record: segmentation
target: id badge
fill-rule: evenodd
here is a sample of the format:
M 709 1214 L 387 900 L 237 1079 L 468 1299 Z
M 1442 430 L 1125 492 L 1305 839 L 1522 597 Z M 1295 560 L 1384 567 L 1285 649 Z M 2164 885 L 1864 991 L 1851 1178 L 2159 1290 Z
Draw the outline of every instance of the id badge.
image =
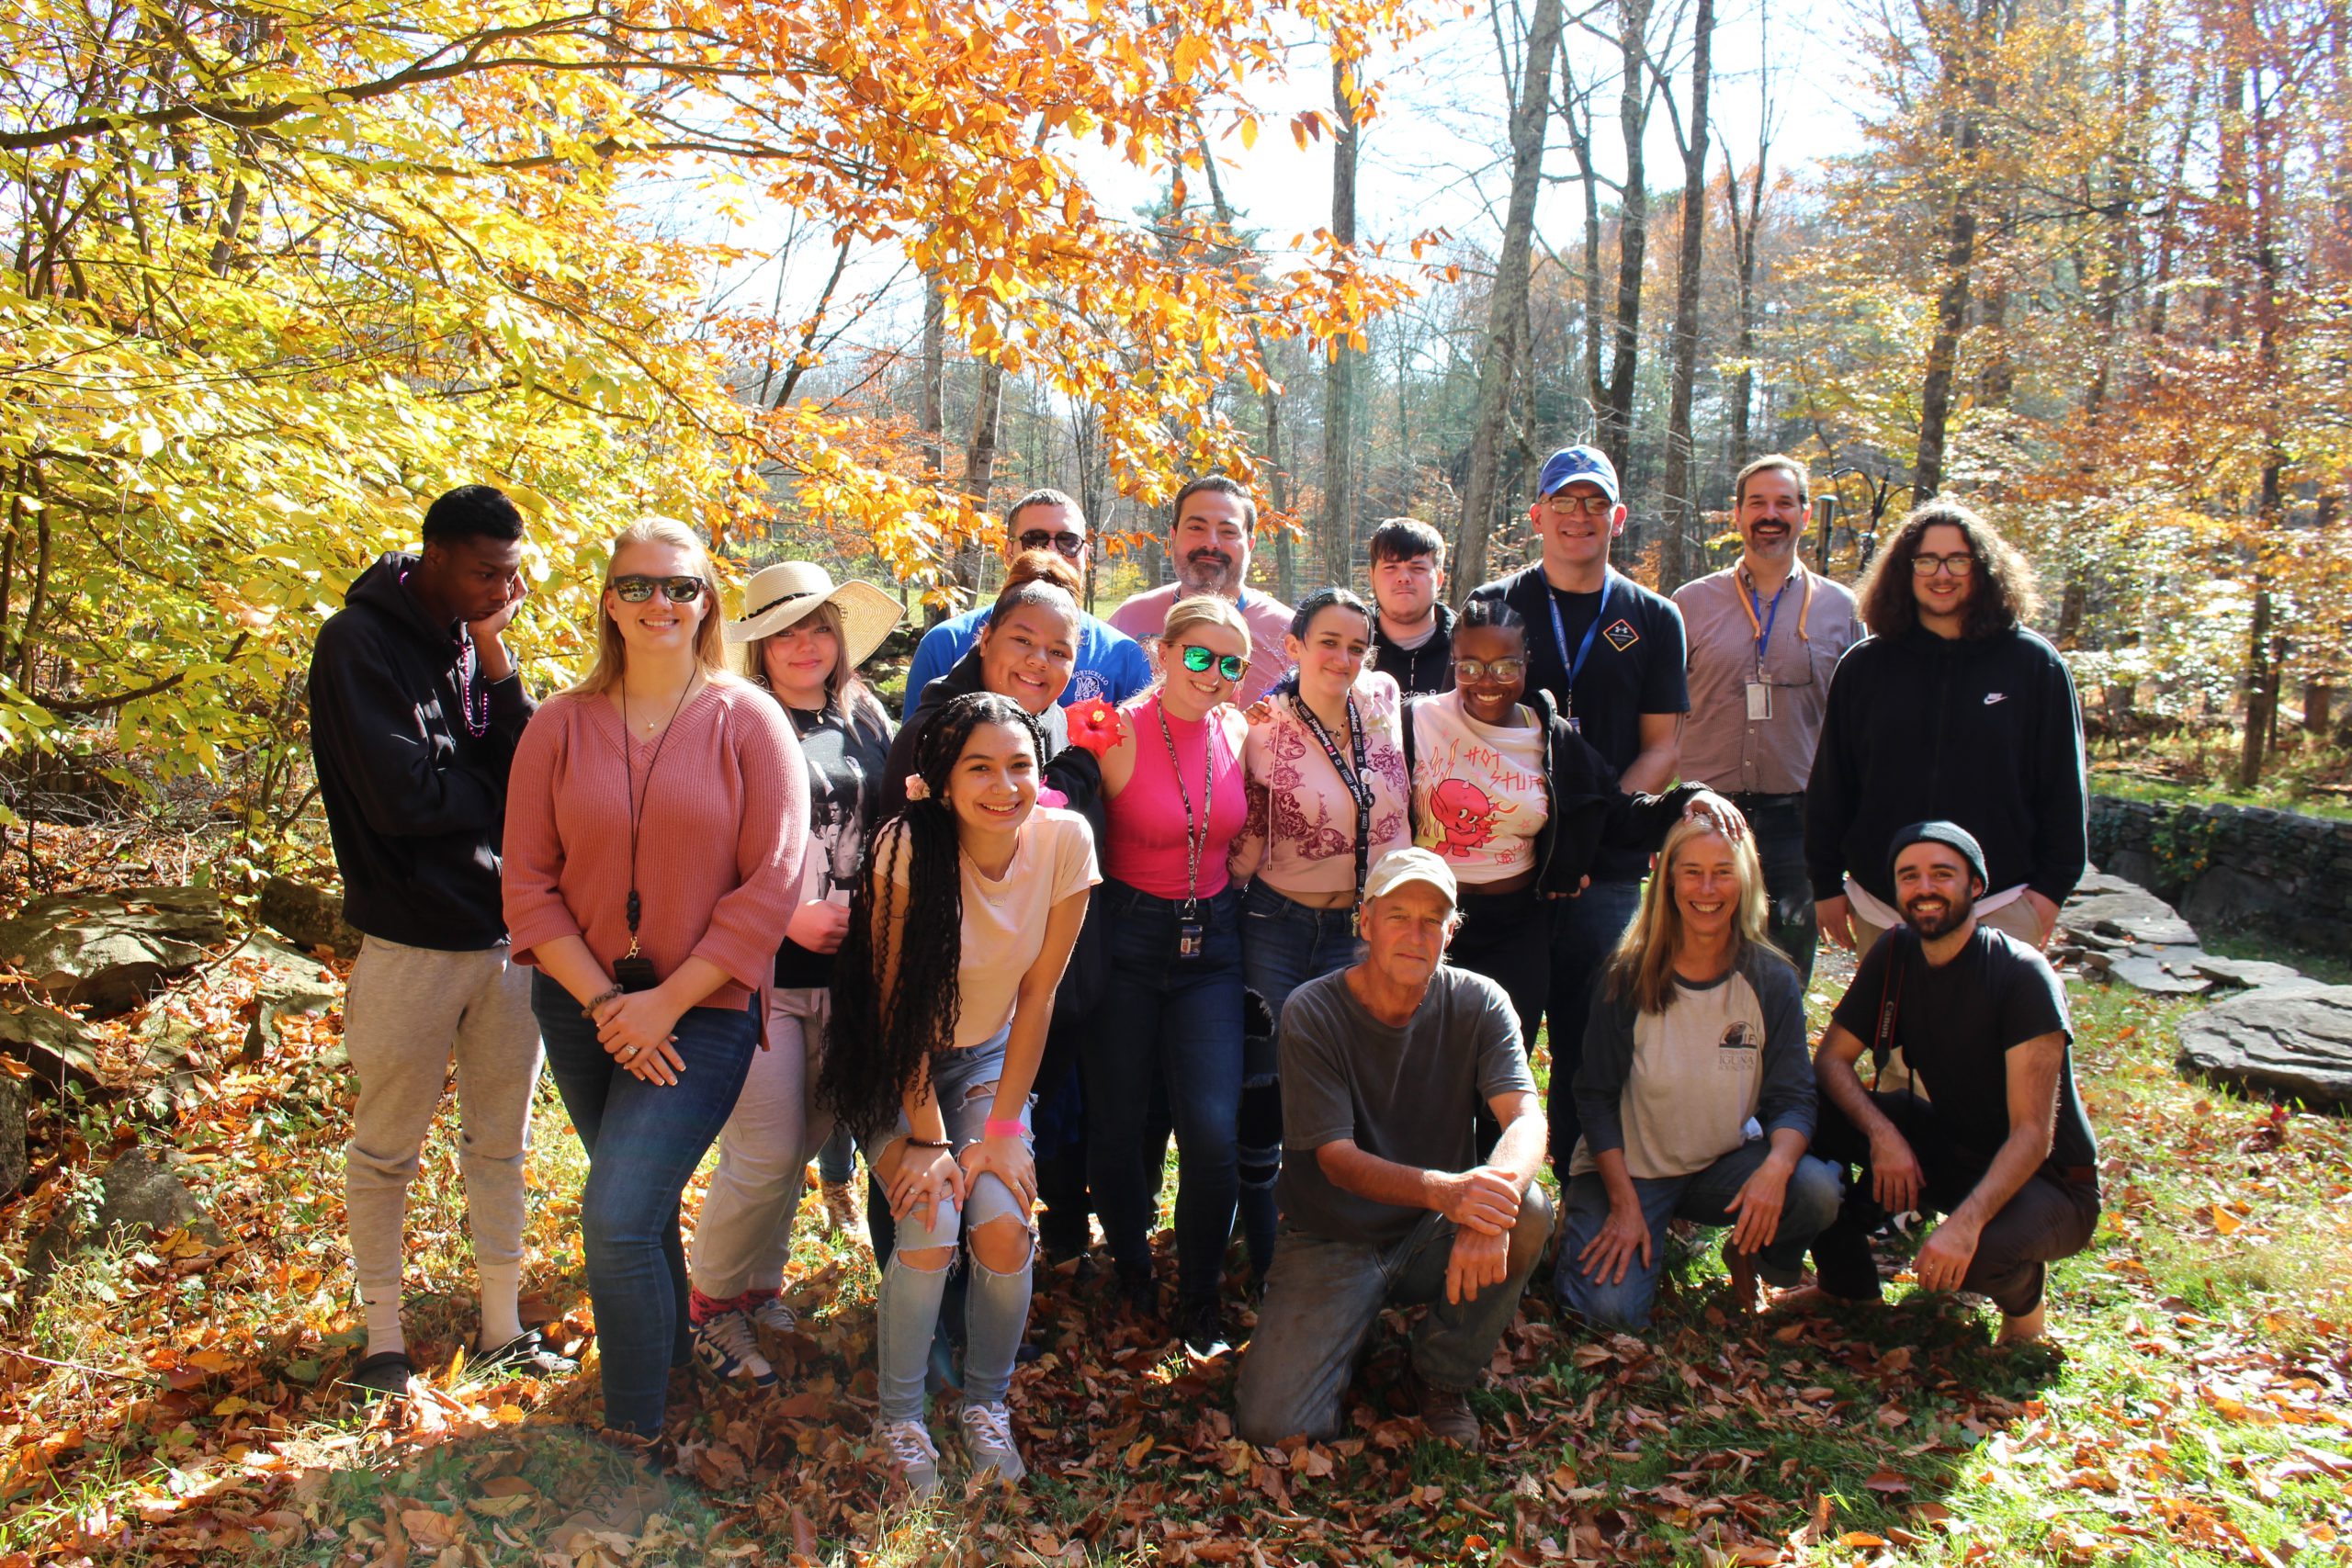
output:
M 1204 923 L 1199 917 L 1179 917 L 1176 923 L 1177 958 L 1186 960 L 1197 959 L 1204 949 Z
M 640 954 L 619 957 L 612 965 L 611 974 L 614 981 L 626 994 L 653 990 L 660 983 L 650 959 Z
M 1581 717 L 1572 713 L 1563 716 L 1565 724 L 1570 732 L 1576 734 L 1581 735 Z
M 1769 720 L 1771 716 L 1771 687 L 1763 682 L 1752 681 L 1746 685 L 1747 718 L 1751 721 Z

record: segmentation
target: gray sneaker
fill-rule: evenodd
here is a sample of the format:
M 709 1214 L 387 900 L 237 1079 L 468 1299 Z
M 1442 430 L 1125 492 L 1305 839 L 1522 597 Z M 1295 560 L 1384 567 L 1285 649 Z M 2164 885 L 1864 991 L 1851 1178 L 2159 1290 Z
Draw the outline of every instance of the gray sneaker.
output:
M 1002 1404 L 965 1404 L 960 1413 L 965 1446 L 976 1479 L 992 1470 L 1004 1481 L 1017 1483 L 1024 1478 L 1027 1470 L 1015 1443 L 1008 1407 Z
M 940 1492 L 939 1451 L 924 1424 L 917 1419 L 878 1423 L 876 1435 L 884 1446 L 893 1468 L 906 1484 L 913 1501 L 919 1504 L 932 1500 Z

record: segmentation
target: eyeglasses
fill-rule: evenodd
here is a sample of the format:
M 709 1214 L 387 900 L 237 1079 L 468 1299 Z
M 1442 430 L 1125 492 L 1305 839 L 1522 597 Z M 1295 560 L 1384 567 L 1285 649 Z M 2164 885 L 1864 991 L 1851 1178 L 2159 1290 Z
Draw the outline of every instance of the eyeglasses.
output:
M 1613 512 L 1617 503 L 1604 495 L 1576 496 L 1566 494 L 1556 494 L 1544 499 L 1542 504 L 1556 515 L 1573 515 L 1580 513 L 1587 517 L 1603 517 Z
M 1072 532 L 1049 533 L 1043 530 L 1034 530 L 1019 535 L 1016 541 L 1021 551 L 1051 548 L 1066 558 L 1075 558 L 1086 544 L 1084 536 Z
M 658 585 L 666 598 L 671 604 L 691 604 L 705 592 L 708 585 L 700 577 L 678 576 L 658 579 L 645 575 L 630 574 L 612 579 L 608 586 L 624 602 L 633 604 L 643 603 L 650 599 Z
M 1975 558 L 1970 552 L 1947 556 L 1916 555 L 1911 559 L 1912 573 L 1918 578 L 1932 578 L 1940 569 L 1956 579 L 1971 576 L 1976 563 Z
M 1507 659 L 1487 661 L 1471 659 L 1461 659 L 1454 661 L 1453 667 L 1458 684 L 1476 684 L 1489 678 L 1505 682 L 1520 681 L 1525 673 L 1526 664 L 1524 659 Z
M 1186 645 L 1182 651 L 1182 661 L 1185 669 L 1195 673 L 1206 672 L 1214 666 L 1225 681 L 1238 682 L 1247 671 L 1247 662 L 1241 656 L 1230 654 L 1218 655 L 1202 645 Z

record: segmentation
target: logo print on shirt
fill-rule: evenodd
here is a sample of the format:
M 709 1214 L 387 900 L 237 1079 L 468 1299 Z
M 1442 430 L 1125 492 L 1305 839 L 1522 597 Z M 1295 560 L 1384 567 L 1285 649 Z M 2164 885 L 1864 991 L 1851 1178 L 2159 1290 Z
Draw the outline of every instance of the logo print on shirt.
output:
M 1719 1043 L 1722 1049 L 1738 1051 L 1759 1051 L 1762 1043 L 1758 1032 L 1752 1023 L 1745 1020 L 1735 1020 L 1725 1029 Z
M 1639 635 L 1627 619 L 1622 618 L 1604 629 L 1603 636 L 1620 653 L 1624 652 L 1640 640 Z
M 2006 700 L 2007 694 L 2000 692 L 1987 693 L 1983 700 L 1984 705 L 1992 705 Z

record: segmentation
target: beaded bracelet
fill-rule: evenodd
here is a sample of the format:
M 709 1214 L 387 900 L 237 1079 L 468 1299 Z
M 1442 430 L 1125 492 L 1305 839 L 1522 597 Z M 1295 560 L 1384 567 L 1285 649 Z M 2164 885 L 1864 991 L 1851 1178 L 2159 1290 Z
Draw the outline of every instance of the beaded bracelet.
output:
M 593 1021 L 596 1010 L 607 1002 L 626 995 L 623 987 L 614 983 L 610 987 L 583 1005 L 581 1010 L 582 1017 Z

